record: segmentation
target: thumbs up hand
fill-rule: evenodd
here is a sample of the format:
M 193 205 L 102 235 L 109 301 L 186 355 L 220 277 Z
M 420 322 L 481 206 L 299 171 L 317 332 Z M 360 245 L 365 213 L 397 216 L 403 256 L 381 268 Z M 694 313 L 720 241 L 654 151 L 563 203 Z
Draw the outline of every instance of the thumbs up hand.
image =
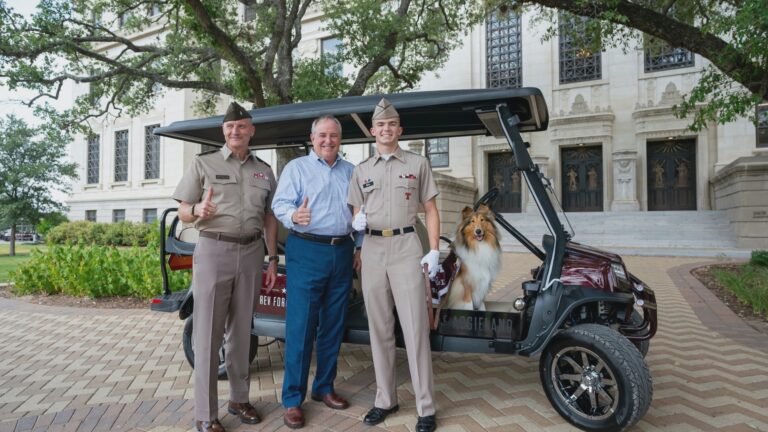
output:
M 213 187 L 210 187 L 207 192 L 205 197 L 202 202 L 195 205 L 194 210 L 195 215 L 202 219 L 208 219 L 215 215 L 217 210 L 217 205 L 213 201 Z
M 361 205 L 359 212 L 355 216 L 352 223 L 352 228 L 357 231 L 362 231 L 366 228 L 367 224 L 367 219 L 366 215 L 364 211 L 365 205 Z
M 306 226 L 310 224 L 311 218 L 311 211 L 308 207 L 308 197 L 305 196 L 302 203 L 292 215 L 291 219 L 294 223 L 299 225 Z

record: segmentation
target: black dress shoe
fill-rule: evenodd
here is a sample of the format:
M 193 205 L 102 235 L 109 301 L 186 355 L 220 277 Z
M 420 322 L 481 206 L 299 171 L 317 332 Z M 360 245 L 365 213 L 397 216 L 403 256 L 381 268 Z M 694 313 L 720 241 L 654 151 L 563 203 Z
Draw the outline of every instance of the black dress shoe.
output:
M 374 407 L 368 412 L 364 418 L 363 423 L 370 426 L 376 425 L 384 421 L 388 415 L 398 411 L 400 405 L 394 405 L 392 408 L 386 409 Z
M 416 432 L 431 432 L 435 431 L 437 427 L 435 415 L 431 415 L 429 416 L 419 417 L 415 428 Z

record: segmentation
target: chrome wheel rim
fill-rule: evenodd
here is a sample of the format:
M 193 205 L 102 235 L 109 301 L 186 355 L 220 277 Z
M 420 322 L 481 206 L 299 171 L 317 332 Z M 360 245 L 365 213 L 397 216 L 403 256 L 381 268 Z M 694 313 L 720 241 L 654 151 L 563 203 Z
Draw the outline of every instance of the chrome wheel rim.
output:
M 596 421 L 605 419 L 613 415 L 619 403 L 619 390 L 615 374 L 599 355 L 588 349 L 580 347 L 568 347 L 559 351 L 553 358 L 551 366 L 551 379 L 559 399 L 577 415 L 588 420 Z

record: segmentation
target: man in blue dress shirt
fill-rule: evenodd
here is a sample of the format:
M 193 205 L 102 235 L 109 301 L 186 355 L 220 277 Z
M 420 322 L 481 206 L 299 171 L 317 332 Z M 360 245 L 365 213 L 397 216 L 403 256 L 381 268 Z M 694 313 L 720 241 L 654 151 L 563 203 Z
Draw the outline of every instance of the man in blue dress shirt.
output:
M 285 369 L 282 396 L 285 425 L 294 429 L 303 427 L 305 423 L 301 407 L 306 395 L 309 370 L 313 345 L 316 341 L 317 369 L 312 389 L 311 397 L 333 409 L 344 409 L 349 406 L 348 401 L 335 393 L 334 384 L 337 371 L 337 358 L 343 336 L 349 293 L 352 288 L 352 268 L 359 269 L 360 261 L 351 232 L 352 213 L 347 203 L 348 188 L 354 165 L 341 159 L 338 154 L 341 140 L 341 125 L 333 116 L 323 116 L 313 122 L 310 137 L 313 148 L 309 155 L 295 159 L 286 165 L 280 177 L 272 204 L 273 213 L 290 231 L 286 244 L 286 266 L 287 272 Z

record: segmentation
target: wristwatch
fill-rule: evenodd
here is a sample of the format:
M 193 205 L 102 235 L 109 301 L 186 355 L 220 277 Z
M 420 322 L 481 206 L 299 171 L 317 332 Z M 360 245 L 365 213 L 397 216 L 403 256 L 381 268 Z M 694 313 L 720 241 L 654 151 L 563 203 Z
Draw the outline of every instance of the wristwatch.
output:
M 273 261 L 278 262 L 279 260 L 279 256 L 275 255 L 270 255 L 268 258 L 268 259 L 270 262 Z

